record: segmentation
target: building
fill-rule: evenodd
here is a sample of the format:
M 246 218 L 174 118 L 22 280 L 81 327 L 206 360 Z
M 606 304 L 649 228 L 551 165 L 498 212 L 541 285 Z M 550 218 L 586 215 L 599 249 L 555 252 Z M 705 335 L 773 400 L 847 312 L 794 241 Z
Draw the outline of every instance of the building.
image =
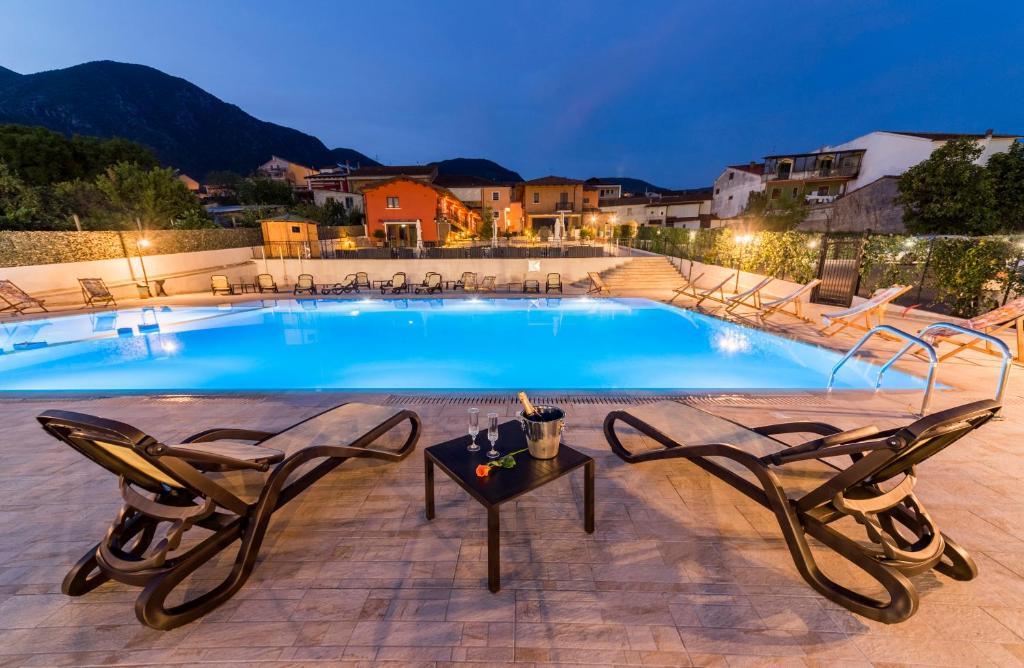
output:
M 270 258 L 278 257 L 283 258 L 317 258 L 321 257 L 317 222 L 289 214 L 281 216 L 260 220 L 265 257 Z
M 308 189 L 307 177 L 316 174 L 318 170 L 272 155 L 271 159 L 259 166 L 256 171 L 257 176 L 277 181 L 283 181 L 288 183 L 294 188 Z
M 372 238 L 383 238 L 390 246 L 401 246 L 444 245 L 451 234 L 473 234 L 478 228 L 481 218 L 449 190 L 420 179 L 404 176 L 398 176 L 390 179 L 366 184 L 362 190 L 364 196 L 367 234 Z
M 847 192 L 849 183 L 857 179 L 865 153 L 865 149 L 850 149 L 842 150 L 825 147 L 817 152 L 785 154 L 766 156 L 762 176 L 763 185 L 769 201 L 782 199 L 805 200 L 809 203 L 829 203 Z
M 362 194 L 326 189 L 312 189 L 313 201 L 316 206 L 324 206 L 327 202 L 332 201 L 339 203 L 347 210 L 364 211 L 364 198 Z
M 499 184 L 484 178 L 470 175 L 440 175 L 434 180 L 434 184 L 448 189 L 465 204 L 481 213 L 486 208 L 490 210 L 498 234 L 520 234 L 523 229 L 523 204 L 515 198 L 515 189 L 512 185 Z
M 751 193 L 764 191 L 764 183 L 762 179 L 764 164 L 752 162 L 746 165 L 734 165 L 726 167 L 714 183 L 711 210 L 711 214 L 718 218 L 732 218 L 741 214 L 745 209 Z
M 331 190 L 347 192 L 351 190 L 348 180 L 351 170 L 345 166 L 336 165 L 318 169 L 316 172 L 305 177 L 306 183 L 309 190 Z
M 583 181 L 557 176 L 547 176 L 527 181 L 521 185 L 521 198 L 526 229 L 538 234 L 560 238 L 565 233 L 582 227 L 585 208 L 584 199 L 585 186 Z
M 622 188 L 621 184 L 607 183 L 604 180 L 596 178 L 586 179 L 585 184 L 588 188 L 598 190 L 598 195 L 599 203 L 606 201 L 618 199 L 622 197 Z
M 201 185 L 198 181 L 183 173 L 179 173 L 177 176 L 178 180 L 185 184 L 189 191 L 193 193 L 200 193 Z
M 694 229 L 711 227 L 712 196 L 699 191 L 692 194 L 670 195 L 665 196 L 653 195 L 625 197 L 605 202 L 600 208 L 601 214 L 600 222 L 605 226 L 630 225 L 634 227 L 653 226 Z
M 438 175 L 436 166 L 411 165 L 399 166 L 378 166 L 364 167 L 351 171 L 348 177 L 349 188 L 354 192 L 362 192 L 368 186 L 401 177 L 432 184 Z

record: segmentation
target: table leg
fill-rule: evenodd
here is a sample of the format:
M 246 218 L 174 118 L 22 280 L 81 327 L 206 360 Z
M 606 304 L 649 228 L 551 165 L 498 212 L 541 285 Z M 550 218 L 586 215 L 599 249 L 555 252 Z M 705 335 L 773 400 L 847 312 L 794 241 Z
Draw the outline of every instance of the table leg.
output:
M 488 588 L 494 594 L 500 590 L 500 543 L 499 536 L 500 526 L 498 505 L 487 509 L 487 550 L 488 572 Z
M 584 495 L 585 531 L 593 534 L 595 527 L 595 463 L 592 459 L 584 465 Z
M 428 520 L 434 519 L 435 515 L 434 480 L 434 466 L 433 461 L 426 455 L 424 456 L 425 466 L 425 513 Z

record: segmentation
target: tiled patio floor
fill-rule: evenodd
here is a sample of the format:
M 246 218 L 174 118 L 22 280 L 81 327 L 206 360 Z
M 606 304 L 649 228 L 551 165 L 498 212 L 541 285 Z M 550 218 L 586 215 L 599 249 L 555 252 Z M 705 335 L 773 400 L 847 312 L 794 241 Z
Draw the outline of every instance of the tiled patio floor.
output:
M 260 666 L 333 665 L 559 664 L 614 665 L 1018 665 L 1024 663 L 1024 514 L 1018 509 L 1024 474 L 1022 384 L 1012 377 L 1003 421 L 993 422 L 922 467 L 919 494 L 940 526 L 974 555 L 981 573 L 974 582 L 956 582 L 933 573 L 913 578 L 921 593 L 921 611 L 907 623 L 890 627 L 863 620 L 821 599 L 796 573 L 771 514 L 694 466 L 681 461 L 628 466 L 610 454 L 599 427 L 612 404 L 568 405 L 569 443 L 597 458 L 597 531 L 589 536 L 581 528 L 582 478 L 575 473 L 504 508 L 502 544 L 503 590 L 494 596 L 486 590 L 485 511 L 443 476 L 438 476 L 438 518 L 428 524 L 423 515 L 423 466 L 420 452 L 397 465 L 350 461 L 275 517 L 257 569 L 243 590 L 230 602 L 197 623 L 166 633 L 140 627 L 132 609 L 137 590 L 111 583 L 80 599 L 65 598 L 58 589 L 66 569 L 102 535 L 119 504 L 115 479 L 44 434 L 32 418 L 45 408 L 60 407 L 126 420 L 169 442 L 212 425 L 275 429 L 352 397 L 334 394 L 200 398 L 130 397 L 4 400 L 0 405 L 0 665 L 187 665 L 221 662 Z M 850 427 L 873 421 L 883 426 L 906 421 L 918 394 L 834 394 L 699 400 L 700 406 L 751 425 L 806 418 Z M 996 362 L 978 356 L 943 367 L 941 379 L 960 389 L 937 393 L 935 409 L 989 395 Z M 463 433 L 465 405 L 408 400 L 425 424 L 420 447 Z M 789 333 L 845 349 L 853 337 L 822 341 L 801 327 Z M 817 553 L 826 568 L 847 570 L 826 552 Z M 360 400 L 393 400 L 387 395 L 369 395 Z M 497 407 L 511 416 L 511 403 Z

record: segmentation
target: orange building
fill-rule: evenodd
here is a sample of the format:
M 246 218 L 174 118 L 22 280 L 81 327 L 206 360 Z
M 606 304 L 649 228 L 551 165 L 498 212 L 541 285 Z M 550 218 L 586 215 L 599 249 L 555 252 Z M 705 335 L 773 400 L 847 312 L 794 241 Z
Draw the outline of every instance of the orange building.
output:
M 480 215 L 471 210 L 450 191 L 444 188 L 408 177 L 402 176 L 363 187 L 367 233 L 372 238 L 379 238 L 381 231 L 390 246 L 443 245 L 453 233 L 472 233 L 479 227 Z
M 581 226 L 584 209 L 585 190 L 583 181 L 556 176 L 548 176 L 525 182 L 522 186 L 523 214 L 526 220 L 527 229 L 538 231 L 546 228 L 550 233 L 554 232 L 556 220 L 564 224 L 563 234 Z M 587 208 L 596 206 L 596 201 L 587 204 Z M 595 192 L 588 197 L 597 197 Z

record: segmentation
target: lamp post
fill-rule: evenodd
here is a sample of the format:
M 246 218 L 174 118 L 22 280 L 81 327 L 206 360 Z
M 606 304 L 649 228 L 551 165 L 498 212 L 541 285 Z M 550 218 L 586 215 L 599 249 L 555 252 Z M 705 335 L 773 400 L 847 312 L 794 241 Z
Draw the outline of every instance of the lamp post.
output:
M 146 291 L 146 296 L 151 297 L 153 296 L 150 290 L 147 271 L 145 266 L 143 253 L 142 249 L 147 248 L 152 244 L 148 239 L 144 238 L 137 238 L 136 242 L 137 252 L 139 256 L 141 269 L 143 274 Z

